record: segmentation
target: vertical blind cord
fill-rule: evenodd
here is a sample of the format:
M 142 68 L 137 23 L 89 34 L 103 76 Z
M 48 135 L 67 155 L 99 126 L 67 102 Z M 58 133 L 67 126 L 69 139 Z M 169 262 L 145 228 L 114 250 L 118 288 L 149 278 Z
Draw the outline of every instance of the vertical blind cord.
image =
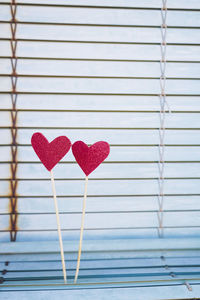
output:
M 10 4 L 10 17 L 11 15 L 10 25 L 11 41 L 10 39 L 11 55 L 10 60 L 12 73 L 10 74 L 11 82 L 11 89 L 10 93 L 11 101 L 11 106 L 12 108 L 10 113 L 11 121 L 11 173 L 10 188 L 11 192 L 10 199 L 10 241 L 16 241 L 17 233 L 17 223 L 18 219 L 17 206 L 18 202 L 17 193 L 17 176 L 18 164 L 17 157 L 18 153 L 17 138 L 18 131 L 17 130 L 18 112 L 17 114 L 17 78 L 18 80 L 17 73 L 17 59 L 16 55 L 17 45 L 16 33 L 17 29 L 16 17 L 17 11 L 17 5 L 16 0 L 12 0 Z
M 167 26 L 166 22 L 167 18 L 167 0 L 162 0 L 161 16 L 162 20 L 161 29 L 161 35 L 162 39 L 161 46 L 161 55 L 160 68 L 161 72 L 160 81 L 160 88 L 161 92 L 159 96 L 160 104 L 160 111 L 159 116 L 160 120 L 159 137 L 159 161 L 158 165 L 159 173 L 158 185 L 159 189 L 158 202 L 159 209 L 157 214 L 158 216 L 158 235 L 161 239 L 164 235 L 163 230 L 163 221 L 164 191 L 164 184 L 165 182 L 164 177 L 164 173 L 165 161 L 164 163 L 165 155 L 165 146 L 164 142 L 165 136 L 165 131 L 166 109 L 167 105 L 169 115 L 171 114 L 171 110 L 166 98 L 165 87 L 166 89 L 166 49 L 167 44 L 166 40 L 167 32 Z M 191 285 L 186 281 L 184 283 L 188 290 L 192 291 Z
M 160 82 L 160 92 L 159 96 L 160 106 L 160 110 L 159 117 L 160 121 L 159 134 L 159 145 L 158 147 L 159 153 L 158 172 L 159 170 L 158 186 L 159 190 L 158 197 L 158 210 L 157 214 L 158 218 L 158 236 L 163 238 L 163 216 L 164 194 L 164 169 L 165 165 L 164 161 L 165 149 L 164 143 L 165 133 L 166 105 L 170 114 L 171 111 L 168 102 L 167 102 L 165 90 L 166 86 L 166 46 L 167 26 L 166 22 L 167 18 L 167 0 L 162 0 L 161 15 L 162 22 L 161 27 L 161 46 L 160 44 L 161 53 L 160 68 L 161 74 L 159 82 Z

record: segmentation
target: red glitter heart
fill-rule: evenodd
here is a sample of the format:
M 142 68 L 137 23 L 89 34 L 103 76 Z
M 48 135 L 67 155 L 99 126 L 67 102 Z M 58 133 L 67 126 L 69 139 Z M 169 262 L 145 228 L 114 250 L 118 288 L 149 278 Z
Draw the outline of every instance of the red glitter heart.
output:
M 106 159 L 109 154 L 110 150 L 110 146 L 107 142 L 101 141 L 97 142 L 89 147 L 85 143 L 81 141 L 76 141 L 72 146 L 72 151 L 75 158 L 77 162 L 87 177 L 91 172 L 92 172 Z
M 51 171 L 56 164 L 62 159 L 69 150 L 71 146 L 71 143 L 69 139 L 65 136 L 60 136 L 56 138 L 51 142 L 49 143 L 45 136 L 39 132 L 35 133 L 34 133 L 31 139 L 31 143 L 33 148 L 40 160 L 47 169 L 49 171 Z

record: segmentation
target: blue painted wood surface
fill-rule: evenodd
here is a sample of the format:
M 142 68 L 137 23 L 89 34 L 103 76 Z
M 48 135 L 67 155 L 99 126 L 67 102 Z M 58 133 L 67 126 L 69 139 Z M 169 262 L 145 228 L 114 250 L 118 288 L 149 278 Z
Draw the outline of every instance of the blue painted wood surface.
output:
M 11 299 L 14 291 L 18 297 L 25 297 L 24 289 L 31 300 L 34 294 L 37 299 L 43 299 L 43 297 L 53 297 L 58 300 L 60 295 L 84 299 L 96 295 L 97 299 L 108 299 L 112 295 L 118 299 L 122 298 L 127 299 L 136 297 L 131 299 L 140 299 L 149 293 L 148 299 L 181 299 L 186 299 L 190 297 L 197 297 L 199 292 L 200 272 L 200 243 L 199 239 L 163 239 L 165 240 L 151 239 L 127 240 L 113 240 L 112 243 L 108 240 L 101 240 L 85 241 L 83 245 L 83 249 L 79 279 L 77 284 L 73 284 L 76 263 L 77 251 L 77 245 L 72 241 L 65 242 L 64 246 L 68 279 L 68 285 L 63 285 L 62 270 L 58 243 L 52 242 L 30 243 L 3 243 L 0 247 L 0 267 L 4 274 L 0 276 L 4 280 L 0 285 L 0 292 L 4 299 Z

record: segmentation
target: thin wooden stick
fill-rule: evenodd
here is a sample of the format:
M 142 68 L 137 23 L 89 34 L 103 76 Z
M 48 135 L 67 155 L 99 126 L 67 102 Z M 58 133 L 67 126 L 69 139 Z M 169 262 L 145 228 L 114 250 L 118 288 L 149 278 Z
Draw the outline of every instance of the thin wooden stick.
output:
M 83 234 L 84 226 L 85 212 L 86 204 L 87 192 L 88 178 L 86 175 L 85 182 L 85 188 L 83 204 L 82 214 L 81 225 L 80 235 L 79 246 L 78 256 L 77 263 L 76 271 L 75 276 L 74 283 L 76 283 L 78 278 L 80 263 L 81 254 L 82 248 L 82 244 Z
M 62 264 L 63 273 L 64 281 L 65 285 L 67 283 L 67 279 L 65 263 L 64 254 L 62 238 L 61 231 L 59 216 L 58 205 L 57 203 L 56 192 L 54 179 L 53 172 L 52 170 L 50 171 L 51 175 L 51 179 L 53 194 L 55 207 L 56 213 L 57 227 L 59 239 L 60 249 Z

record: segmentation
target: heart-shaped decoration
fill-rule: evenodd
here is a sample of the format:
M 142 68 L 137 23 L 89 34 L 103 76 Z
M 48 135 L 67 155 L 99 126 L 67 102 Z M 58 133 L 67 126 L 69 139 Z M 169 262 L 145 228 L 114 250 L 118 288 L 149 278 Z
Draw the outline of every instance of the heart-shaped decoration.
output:
M 110 150 L 110 146 L 107 142 L 101 141 L 95 143 L 89 147 L 85 143 L 81 141 L 76 141 L 72 146 L 72 151 L 75 158 L 77 162 L 87 177 L 91 172 L 92 172 L 106 159 L 109 154 Z
M 56 138 L 51 142 L 49 143 L 45 136 L 39 132 L 35 133 L 34 133 L 31 139 L 31 143 L 33 148 L 40 160 L 47 169 L 49 171 L 51 171 L 56 164 L 62 159 L 69 150 L 71 146 L 71 143 L 69 139 L 65 136 L 60 136 Z

